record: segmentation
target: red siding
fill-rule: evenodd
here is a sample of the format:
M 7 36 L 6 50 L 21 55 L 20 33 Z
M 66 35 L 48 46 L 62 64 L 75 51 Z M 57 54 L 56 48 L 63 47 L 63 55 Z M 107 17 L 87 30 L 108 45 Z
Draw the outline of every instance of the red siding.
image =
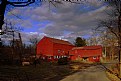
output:
M 44 37 L 37 45 L 37 55 L 43 54 L 41 55 L 46 55 L 50 56 L 53 55 L 53 43 L 48 39 Z
M 96 62 L 100 60 L 100 58 L 102 55 L 102 47 L 100 46 L 87 46 L 85 47 L 79 48 L 77 47 L 74 49 L 70 51 L 70 55 L 72 55 L 71 60 L 75 60 L 80 57 L 81 58 L 88 58 L 88 61 Z
M 48 61 L 52 61 L 57 60 L 57 59 L 62 57 L 67 56 L 72 60 L 76 60 L 77 58 L 81 58 L 85 59 L 89 61 L 95 62 L 99 62 L 100 58 L 102 55 L 102 47 L 100 46 L 89 46 L 79 47 L 75 47 L 70 43 L 67 41 L 65 41 L 57 39 L 46 37 L 44 37 L 44 39 L 43 37 L 37 45 L 37 55 L 41 55 L 43 59 L 47 60 Z
M 69 43 L 69 42 L 57 39 L 45 37 L 41 40 L 40 41 L 37 45 L 37 55 L 41 55 L 43 59 L 43 56 L 46 60 L 51 61 L 57 60 L 59 58 L 69 55 L 68 52 L 69 54 L 69 52 L 74 46 Z
M 69 52 L 74 46 L 69 45 L 57 44 L 55 43 L 53 46 L 54 55 L 64 55 L 69 53 Z

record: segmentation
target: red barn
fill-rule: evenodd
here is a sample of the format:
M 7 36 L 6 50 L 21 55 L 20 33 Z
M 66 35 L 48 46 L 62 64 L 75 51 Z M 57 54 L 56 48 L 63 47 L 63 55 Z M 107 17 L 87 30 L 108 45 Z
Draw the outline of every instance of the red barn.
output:
M 88 46 L 80 47 L 76 47 L 72 48 L 71 52 L 70 50 L 71 60 L 73 60 L 80 59 L 84 61 L 98 62 L 100 61 L 100 57 L 102 56 L 102 48 L 99 44 L 98 46 Z
M 60 58 L 67 57 L 68 56 L 69 58 L 69 51 L 75 46 L 73 45 L 67 41 L 62 40 L 48 37 L 47 38 L 46 36 L 42 38 L 37 45 L 37 56 L 43 59 L 44 60 L 51 61 L 56 60 Z

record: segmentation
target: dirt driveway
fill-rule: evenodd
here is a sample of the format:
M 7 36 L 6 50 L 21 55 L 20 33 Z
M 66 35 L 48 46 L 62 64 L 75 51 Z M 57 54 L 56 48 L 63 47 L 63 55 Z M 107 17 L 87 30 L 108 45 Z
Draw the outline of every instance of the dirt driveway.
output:
M 97 66 L 92 66 L 86 69 L 82 69 L 78 72 L 72 75 L 67 76 L 63 79 L 59 81 L 112 81 L 108 79 L 106 75 L 105 70 L 101 65 L 95 65 Z

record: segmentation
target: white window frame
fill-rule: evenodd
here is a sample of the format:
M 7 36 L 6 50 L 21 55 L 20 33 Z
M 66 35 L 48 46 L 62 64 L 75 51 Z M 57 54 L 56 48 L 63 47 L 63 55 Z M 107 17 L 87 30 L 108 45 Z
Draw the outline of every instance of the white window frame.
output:
M 58 56 L 56 56 L 57 58 L 58 60 Z
M 48 56 L 48 59 L 51 59 L 51 56 Z
M 97 59 L 97 57 L 95 56 L 93 56 L 93 59 Z
M 56 59 L 56 56 L 54 56 L 54 59 Z

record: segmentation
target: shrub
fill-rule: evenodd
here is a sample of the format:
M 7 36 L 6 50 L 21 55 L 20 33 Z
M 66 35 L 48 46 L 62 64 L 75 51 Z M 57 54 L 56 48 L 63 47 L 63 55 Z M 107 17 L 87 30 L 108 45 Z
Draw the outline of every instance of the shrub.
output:
M 60 65 L 64 65 L 68 64 L 68 59 L 69 58 L 66 57 L 58 59 L 58 64 Z

